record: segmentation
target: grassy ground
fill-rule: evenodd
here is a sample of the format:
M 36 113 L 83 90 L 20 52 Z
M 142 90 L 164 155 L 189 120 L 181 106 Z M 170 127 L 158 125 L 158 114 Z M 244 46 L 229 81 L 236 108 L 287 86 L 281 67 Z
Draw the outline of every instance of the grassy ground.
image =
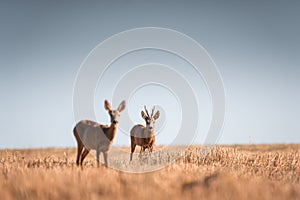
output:
M 207 155 L 203 157 L 199 146 L 190 147 L 184 150 L 180 147 L 173 147 L 169 153 L 162 147 L 153 154 L 150 159 L 140 158 L 135 154 L 133 162 L 129 164 L 128 148 L 113 148 L 110 153 L 110 165 L 116 168 L 120 168 L 124 171 L 143 170 L 149 171 L 145 173 L 128 173 L 113 169 L 102 167 L 98 169 L 92 153 L 87 157 L 84 164 L 84 169 L 77 168 L 75 164 L 76 148 L 8 150 L 0 150 L 0 199 L 125 199 L 247 199 L 300 199 L 300 145 L 233 145 L 231 146 L 216 146 Z M 156 167 L 164 166 L 167 162 L 173 162 L 160 170 L 152 171 Z M 116 155 L 120 149 L 125 153 L 120 156 Z

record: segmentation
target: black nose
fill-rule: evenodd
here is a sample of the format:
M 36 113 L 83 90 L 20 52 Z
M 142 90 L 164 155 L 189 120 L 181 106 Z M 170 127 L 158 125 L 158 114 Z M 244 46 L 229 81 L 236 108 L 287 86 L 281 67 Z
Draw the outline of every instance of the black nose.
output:
M 117 124 L 119 122 L 116 120 L 114 120 L 113 123 Z

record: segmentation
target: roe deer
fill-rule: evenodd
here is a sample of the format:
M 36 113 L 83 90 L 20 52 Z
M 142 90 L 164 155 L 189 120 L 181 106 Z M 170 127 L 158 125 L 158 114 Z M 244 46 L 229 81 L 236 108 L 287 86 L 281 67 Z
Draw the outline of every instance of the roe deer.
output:
M 105 108 L 108 112 L 110 116 L 110 120 L 111 122 L 110 126 L 100 124 L 96 122 L 88 120 L 83 120 L 77 123 L 73 130 L 74 135 L 76 139 L 78 147 L 77 156 L 76 162 L 77 166 L 82 166 L 83 161 L 88 154 L 91 149 L 96 150 L 96 155 L 97 165 L 99 168 L 99 160 L 100 152 L 104 153 L 103 154 L 105 165 L 107 168 L 108 164 L 107 158 L 108 152 L 111 145 L 116 134 L 117 126 L 118 121 L 119 123 L 120 112 L 124 110 L 125 106 L 125 101 L 122 101 L 117 109 L 118 110 L 112 110 L 111 106 L 107 100 L 105 100 L 104 105 Z
M 151 115 L 150 116 L 147 109 L 145 105 L 144 107 L 145 111 L 141 111 L 141 115 L 143 119 L 144 119 L 146 123 L 146 127 L 140 124 L 136 125 L 131 129 L 130 134 L 131 141 L 131 145 L 130 162 L 132 159 L 132 155 L 134 152 L 136 145 L 141 146 L 140 154 L 145 151 L 147 147 L 150 153 L 151 153 L 153 149 L 153 146 L 155 142 L 154 128 L 155 122 L 159 117 L 160 113 L 159 111 L 156 112 L 154 116 L 153 116 L 155 108 L 156 107 L 153 107 Z

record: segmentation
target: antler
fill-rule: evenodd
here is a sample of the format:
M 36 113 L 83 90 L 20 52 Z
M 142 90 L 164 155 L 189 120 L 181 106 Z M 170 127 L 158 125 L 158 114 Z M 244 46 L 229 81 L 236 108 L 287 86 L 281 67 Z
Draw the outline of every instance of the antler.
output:
M 151 114 L 151 118 L 152 118 L 154 113 L 155 107 L 156 106 L 153 106 Z
M 150 116 L 146 107 L 146 106 L 145 104 L 144 108 L 148 117 L 149 119 L 150 117 Z

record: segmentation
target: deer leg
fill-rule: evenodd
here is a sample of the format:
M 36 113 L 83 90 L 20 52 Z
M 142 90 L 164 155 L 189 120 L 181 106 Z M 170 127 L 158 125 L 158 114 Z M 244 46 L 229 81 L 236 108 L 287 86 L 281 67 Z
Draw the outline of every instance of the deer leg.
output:
M 97 148 L 96 152 L 96 156 L 97 166 L 99 169 L 99 160 L 100 152 Z
M 83 161 L 88 154 L 89 152 L 89 150 L 85 148 L 81 156 L 80 166 L 81 165 L 82 167 Z
M 141 147 L 139 155 L 140 160 L 142 157 L 142 153 L 145 152 L 145 149 L 142 145 Z
M 152 147 L 151 143 L 148 147 L 149 156 L 148 159 L 148 163 L 150 159 L 151 159 L 152 151 Z
M 82 154 L 83 146 L 84 145 L 80 142 L 78 142 L 77 155 L 76 161 L 76 165 L 79 166 L 80 155 Z
M 83 144 L 82 143 L 79 135 L 78 134 L 76 127 L 73 129 L 73 133 L 77 142 L 77 152 L 76 165 L 79 166 L 79 163 L 80 157 L 82 153 L 83 148 Z
M 104 152 L 103 153 L 104 159 L 105 167 L 108 167 L 108 162 L 107 158 L 108 156 L 108 152 L 106 151 Z
M 131 143 L 131 150 L 130 157 L 130 161 L 132 161 L 132 157 L 133 153 L 135 150 L 136 144 L 132 142 Z
M 151 155 L 150 146 L 148 144 L 147 147 L 146 147 L 148 151 L 147 156 L 147 163 L 148 165 Z

